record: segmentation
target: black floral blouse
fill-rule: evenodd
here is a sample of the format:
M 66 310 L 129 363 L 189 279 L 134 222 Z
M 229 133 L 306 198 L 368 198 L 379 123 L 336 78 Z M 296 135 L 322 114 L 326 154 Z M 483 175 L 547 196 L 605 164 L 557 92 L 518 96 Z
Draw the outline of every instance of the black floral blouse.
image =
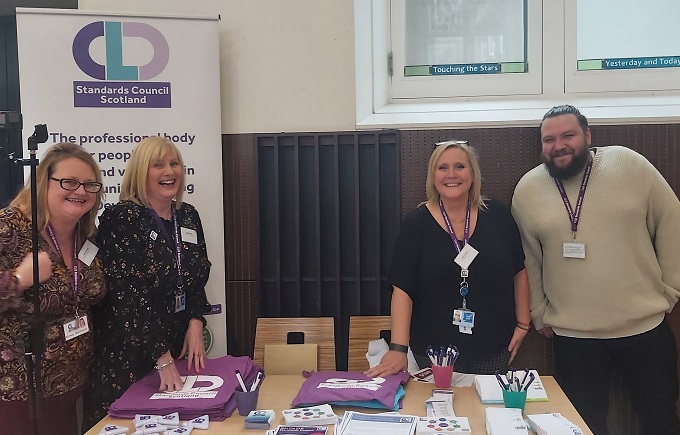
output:
M 105 210 L 100 219 L 98 239 L 107 282 L 108 294 L 102 303 L 95 307 L 94 318 L 95 351 L 96 359 L 91 371 L 90 391 L 86 393 L 85 403 L 86 417 L 93 424 L 104 416 L 109 405 L 114 401 L 134 382 L 152 370 L 157 359 L 169 350 L 175 358 L 179 357 L 189 321 L 194 318 L 204 321 L 203 314 L 209 309 L 205 291 L 211 265 L 208 259 L 204 235 L 198 211 L 185 202 L 175 214 L 179 226 L 197 232 L 197 243 L 181 240 L 183 286 L 186 296 L 186 309 L 175 314 L 175 299 L 178 282 L 175 245 L 164 234 L 174 237 L 174 224 L 164 220 L 167 231 L 161 231 L 147 208 L 129 201 L 124 201 Z
M 52 397 L 64 394 L 85 384 L 88 364 L 92 361 L 93 347 L 93 334 L 89 332 L 67 341 L 64 335 L 63 323 L 74 320 L 76 305 L 80 316 L 87 315 L 89 326 L 92 331 L 92 318 L 89 307 L 104 298 L 105 288 L 101 259 L 97 255 L 90 266 L 80 262 L 80 278 L 77 298 L 72 287 L 72 274 L 59 254 L 53 251 L 45 239 L 39 235 L 39 249 L 49 253 L 52 264 L 52 277 L 39 285 L 41 311 L 44 317 L 44 349 L 41 360 L 42 390 L 44 397 Z M 16 283 L 10 276 L 12 272 L 32 250 L 31 221 L 17 208 L 10 207 L 0 210 L 0 401 L 28 400 L 28 384 L 24 353 L 33 309 L 33 291 L 30 287 L 19 296 L 15 289 Z

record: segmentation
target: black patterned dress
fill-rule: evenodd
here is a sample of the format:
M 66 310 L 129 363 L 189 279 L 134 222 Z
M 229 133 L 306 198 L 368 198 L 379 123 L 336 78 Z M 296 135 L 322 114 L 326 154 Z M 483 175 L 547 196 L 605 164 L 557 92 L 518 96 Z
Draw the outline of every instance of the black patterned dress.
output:
M 198 213 L 194 207 L 184 202 L 175 213 L 178 225 L 197 232 L 197 244 L 182 240 L 182 273 L 186 302 L 186 310 L 175 314 L 175 297 L 178 283 L 175 244 L 164 235 L 174 236 L 174 224 L 164 220 L 167 231 L 160 231 L 148 208 L 130 201 L 123 201 L 105 210 L 100 219 L 98 238 L 108 289 L 107 297 L 94 311 L 95 362 L 90 373 L 90 388 L 85 395 L 85 427 L 89 427 L 105 416 L 109 405 L 124 393 L 129 386 L 152 370 L 158 358 L 170 349 L 174 359 L 179 356 L 190 319 L 199 319 L 206 323 L 203 317 L 208 305 L 205 290 L 211 264 L 208 259 L 204 234 Z

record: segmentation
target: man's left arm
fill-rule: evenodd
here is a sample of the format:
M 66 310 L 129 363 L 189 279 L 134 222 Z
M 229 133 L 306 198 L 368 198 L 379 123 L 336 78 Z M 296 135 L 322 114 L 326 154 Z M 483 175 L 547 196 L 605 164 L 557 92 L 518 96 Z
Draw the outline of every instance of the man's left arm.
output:
M 652 176 L 647 218 L 647 224 L 654 246 L 664 285 L 664 296 L 668 301 L 670 305 L 668 312 L 672 310 L 680 297 L 680 201 L 670 186 L 660 173 L 654 167 Z

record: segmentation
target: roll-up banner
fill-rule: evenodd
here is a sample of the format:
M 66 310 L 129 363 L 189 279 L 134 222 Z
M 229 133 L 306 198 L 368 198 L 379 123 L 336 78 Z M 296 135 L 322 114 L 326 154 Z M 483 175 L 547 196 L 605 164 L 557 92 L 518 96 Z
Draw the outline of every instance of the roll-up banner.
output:
M 189 17 L 149 16 L 69 10 L 17 8 L 17 31 L 21 105 L 25 138 L 32 134 L 34 124 L 47 124 L 50 139 L 38 151 L 39 156 L 51 143 L 70 142 L 80 144 L 92 154 L 100 167 L 104 178 L 107 206 L 117 202 L 125 166 L 136 143 L 150 135 L 166 136 L 177 145 L 184 159 L 186 180 L 184 200 L 196 207 L 200 214 L 206 237 L 209 257 L 213 265 L 206 290 L 213 314 L 206 317 L 213 336 L 209 357 L 226 355 L 226 341 L 224 253 L 223 202 L 218 17 Z

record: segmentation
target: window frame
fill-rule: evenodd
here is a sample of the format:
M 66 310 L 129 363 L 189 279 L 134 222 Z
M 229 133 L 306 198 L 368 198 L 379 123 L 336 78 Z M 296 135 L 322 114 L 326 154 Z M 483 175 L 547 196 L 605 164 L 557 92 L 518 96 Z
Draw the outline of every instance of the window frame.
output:
M 392 98 L 388 70 L 388 56 L 392 49 L 390 39 L 390 0 L 354 0 L 355 31 L 356 125 L 357 130 L 381 128 L 428 128 L 526 126 L 536 126 L 546 111 L 552 106 L 562 104 L 572 104 L 580 108 L 592 124 L 617 124 L 668 123 L 680 121 L 680 91 L 578 92 L 565 92 L 565 71 L 566 59 L 565 38 L 566 4 L 574 0 L 551 0 L 549 6 L 543 5 L 542 29 L 550 29 L 542 33 L 542 81 L 543 93 L 539 95 L 518 95 L 442 98 L 413 98 L 400 100 Z M 575 50 L 573 64 L 575 69 Z

